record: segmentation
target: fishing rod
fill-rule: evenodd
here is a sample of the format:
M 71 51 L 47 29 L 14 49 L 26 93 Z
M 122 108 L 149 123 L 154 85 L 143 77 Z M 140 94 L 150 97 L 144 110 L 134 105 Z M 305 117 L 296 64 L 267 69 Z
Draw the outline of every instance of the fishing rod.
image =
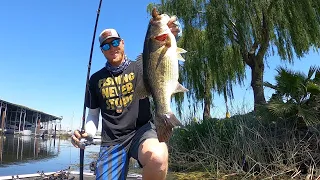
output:
M 94 44 L 96 32 L 97 27 L 100 13 L 101 6 L 102 4 L 102 0 L 100 0 L 97 12 L 95 24 L 93 36 L 91 47 L 90 55 L 89 58 L 87 75 L 86 80 L 85 94 L 84 101 L 83 111 L 82 122 L 81 133 L 82 135 L 85 131 L 85 123 L 86 107 L 85 102 L 87 98 L 88 92 L 88 85 L 90 74 L 92 58 L 93 51 L 94 47 Z M 83 180 L 83 173 L 84 155 L 84 149 L 82 148 L 80 148 L 80 180 Z

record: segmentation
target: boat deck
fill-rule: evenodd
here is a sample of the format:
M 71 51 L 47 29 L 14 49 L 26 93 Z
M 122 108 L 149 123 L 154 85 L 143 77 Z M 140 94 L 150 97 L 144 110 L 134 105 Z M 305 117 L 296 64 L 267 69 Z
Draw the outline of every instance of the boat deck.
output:
M 48 173 L 30 174 L 14 176 L 0 176 L 0 180 L 43 180 L 61 180 L 59 179 L 68 180 L 78 180 L 80 179 L 79 174 L 79 172 L 75 172 L 73 171 L 69 173 L 60 173 L 52 172 Z M 142 176 L 140 174 L 130 173 L 129 173 L 126 179 L 127 180 L 142 180 Z M 88 180 L 95 180 L 95 175 L 92 173 L 84 173 L 83 179 Z

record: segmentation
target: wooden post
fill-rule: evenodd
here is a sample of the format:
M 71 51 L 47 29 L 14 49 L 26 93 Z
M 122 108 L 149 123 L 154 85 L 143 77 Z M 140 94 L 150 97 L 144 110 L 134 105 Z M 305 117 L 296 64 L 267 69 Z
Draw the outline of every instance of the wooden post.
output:
M 3 146 L 4 141 L 4 136 L 1 137 L 0 135 L 0 162 L 2 165 L 3 157 L 3 152 L 4 150 L 3 151 L 4 145 Z
M 60 125 L 59 130 L 59 138 L 61 135 L 61 127 L 62 129 L 61 124 L 61 120 L 59 120 L 59 127 Z
M 51 135 L 55 134 L 54 133 L 53 120 L 51 120 Z
M 49 117 L 48 117 L 46 125 L 48 127 L 46 128 L 48 132 L 48 136 L 50 134 L 49 131 Z
M 40 128 L 41 124 L 40 126 L 41 118 L 41 114 L 37 113 L 37 134 L 41 135 L 40 134 Z
M 35 137 L 37 134 L 37 116 L 36 116 L 34 121 L 35 123 Z M 34 116 L 34 112 L 33 111 L 33 116 L 32 117 Z M 32 119 L 33 119 L 34 118 L 32 118 Z
M 1 117 L 2 113 L 2 102 L 0 102 L 0 112 L 1 126 L 1 133 L 4 134 L 4 130 L 2 124 L 2 115 Z
M 11 125 L 12 121 L 12 112 L 10 110 L 9 122 L 10 120 L 9 124 Z M 9 109 L 8 110 L 9 112 Z M 7 114 L 8 114 L 8 113 L 7 112 Z M 11 127 L 10 128 L 11 130 Z
M 14 125 L 14 135 L 16 131 L 16 128 L 15 130 L 17 118 L 18 111 L 16 110 L 15 112 L 16 116 L 15 114 Z
M 22 116 L 22 109 L 20 107 L 20 111 L 19 124 L 19 134 L 21 134 L 21 122 L 22 118 L 21 120 Z M 24 130 L 24 127 L 23 128 Z
M 55 138 L 56 136 L 56 124 L 57 124 L 55 120 L 55 122 L 54 135 Z
M 7 105 L 5 104 L 4 108 L 5 106 L 5 108 L 2 114 L 2 119 L 1 126 L 3 134 L 4 134 L 4 128 L 5 130 L 4 126 L 6 117 L 7 112 L 6 114 L 7 110 Z M 1 112 L 1 108 L 0 110 Z
M 40 123 L 41 119 L 37 117 L 37 126 L 36 130 L 37 128 L 37 133 L 35 134 L 40 135 Z
M 18 140 L 17 152 L 16 154 L 16 158 L 18 161 L 19 157 L 20 143 L 20 137 L 19 135 L 17 140 Z
M 0 118 L 2 120 L 2 102 L 0 102 Z M 4 134 L 4 130 L 1 122 L 1 133 Z M 2 122 L 2 121 L 1 121 Z
M 26 110 L 24 110 L 24 117 L 23 128 L 23 132 L 25 130 L 25 126 L 26 114 Z

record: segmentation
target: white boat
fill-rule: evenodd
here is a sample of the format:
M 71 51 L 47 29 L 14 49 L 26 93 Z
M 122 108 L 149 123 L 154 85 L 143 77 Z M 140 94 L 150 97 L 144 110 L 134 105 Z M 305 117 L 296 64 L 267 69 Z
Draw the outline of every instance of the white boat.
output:
M 20 133 L 24 136 L 30 136 L 32 133 L 32 131 L 30 130 L 24 130 Z
M 73 180 L 79 179 L 79 175 L 80 175 L 79 171 L 60 171 L 56 172 L 45 172 L 47 173 L 40 172 L 32 174 L 26 174 L 7 176 L 0 176 L 0 180 L 16 180 L 20 179 L 22 180 L 41 179 L 48 179 L 52 178 L 57 179 L 75 179 Z M 142 180 L 142 175 L 134 173 L 129 173 L 127 176 L 126 180 Z M 83 178 L 87 180 L 95 180 L 95 176 L 94 173 L 90 172 L 83 172 Z
M 94 135 L 94 139 L 101 139 L 101 136 L 99 135 L 95 136 Z
M 26 142 L 31 142 L 31 136 L 21 136 L 21 138 L 22 142 L 28 143 Z

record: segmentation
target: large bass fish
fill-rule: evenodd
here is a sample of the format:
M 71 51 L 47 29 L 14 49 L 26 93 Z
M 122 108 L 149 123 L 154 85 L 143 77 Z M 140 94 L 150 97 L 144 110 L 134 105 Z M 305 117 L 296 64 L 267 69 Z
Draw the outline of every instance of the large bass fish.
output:
M 155 116 L 154 122 L 156 127 L 158 138 L 160 142 L 165 142 L 169 140 L 171 136 L 173 128 L 177 126 L 183 126 L 173 113 L 170 106 L 171 98 L 172 94 L 189 91 L 178 82 L 179 74 L 179 67 L 178 60 L 184 60 L 181 54 L 187 52 L 183 49 L 177 47 L 176 39 L 167 25 L 171 18 L 166 14 L 160 14 L 153 8 L 152 14 L 152 18 L 149 23 L 144 44 L 143 53 L 138 60 L 143 60 L 143 75 L 145 88 L 148 93 L 152 95 L 153 101 L 155 104 Z

